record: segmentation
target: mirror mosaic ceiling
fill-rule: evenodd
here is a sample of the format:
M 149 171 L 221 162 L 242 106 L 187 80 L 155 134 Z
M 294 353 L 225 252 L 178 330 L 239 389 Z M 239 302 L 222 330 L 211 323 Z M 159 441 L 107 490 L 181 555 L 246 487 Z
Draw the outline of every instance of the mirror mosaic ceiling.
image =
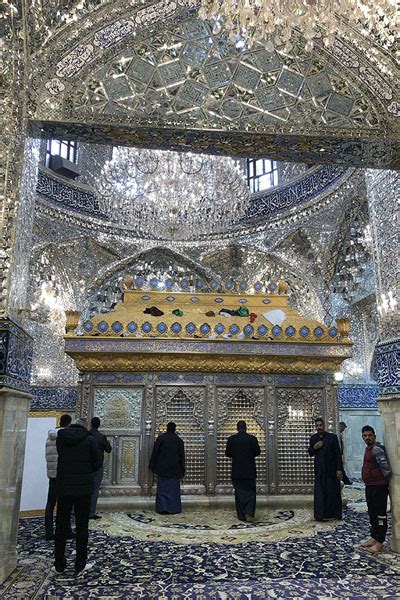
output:
M 82 88 L 73 98 L 72 109 L 79 113 L 94 112 L 151 119 L 153 123 L 178 121 L 182 124 L 247 129 L 267 128 L 270 124 L 301 123 L 305 126 L 323 125 L 329 127 L 374 129 L 379 126 L 379 117 L 375 108 L 353 81 L 348 80 L 322 57 L 305 52 L 302 41 L 298 41 L 293 51 L 285 53 L 283 46 L 270 53 L 259 45 L 249 52 L 229 44 L 223 34 L 213 35 L 209 23 L 198 20 L 184 22 L 161 35 L 150 38 L 144 43 L 123 51 L 84 80 Z
M 36 2 L 28 21 L 35 50 L 32 56 L 31 99 L 29 104 L 30 130 L 33 135 L 42 137 L 76 136 L 87 142 L 95 142 L 101 137 L 105 143 L 188 150 L 234 156 L 269 156 L 274 159 L 309 163 L 330 163 L 387 168 L 398 164 L 397 137 L 400 104 L 394 83 L 398 72 L 392 50 L 379 45 L 375 39 L 350 28 L 327 50 L 319 39 L 313 52 L 306 53 L 301 35 L 295 36 L 293 49 L 287 52 L 279 45 L 270 53 L 260 44 L 249 51 L 240 43 L 228 44 L 223 32 L 213 33 L 211 24 L 198 19 L 195 8 L 189 9 L 185 0 L 146 2 L 112 3 L 83 1 L 59 5 L 56 19 L 50 24 L 43 2 Z
M 13 18 L 16 34 L 12 41 L 24 40 L 29 58 L 26 76 L 29 81 L 29 97 L 26 101 L 28 119 L 49 124 L 53 121 L 58 132 L 69 130 L 92 142 L 100 134 L 113 143 L 120 133 L 121 143 L 132 145 L 135 140 L 124 133 L 139 123 L 144 127 L 143 139 L 152 135 L 150 127 L 155 123 L 161 129 L 171 124 L 169 144 L 183 145 L 177 128 L 204 133 L 196 148 L 229 154 L 240 146 L 249 154 L 265 156 L 267 150 L 285 149 L 287 159 L 315 163 L 325 162 L 361 166 L 387 167 L 393 160 L 400 104 L 396 96 L 396 71 L 390 49 L 377 47 L 374 39 L 366 39 L 351 31 L 328 52 L 319 46 L 313 54 L 306 54 L 299 39 L 291 56 L 278 47 L 272 54 L 257 46 L 251 53 L 225 44 L 221 35 L 213 35 L 208 27 L 184 9 L 184 2 L 152 2 L 84 0 L 22 0 L 26 18 L 20 31 L 16 11 Z M 348 231 L 348 205 L 363 195 L 352 178 L 322 197 L 310 205 L 292 208 L 290 214 L 273 219 L 269 226 L 243 233 L 241 242 L 246 244 L 244 264 L 257 264 L 257 276 L 266 277 L 266 264 L 293 278 L 297 277 L 303 294 L 308 284 L 325 312 L 325 301 L 329 301 L 329 284 L 339 263 L 329 260 L 333 247 L 341 248 L 339 231 Z M 62 255 L 60 240 L 70 236 L 71 253 L 64 252 L 65 264 L 58 263 L 62 281 L 68 281 L 68 273 L 76 274 L 77 265 L 73 255 L 89 230 L 89 246 L 94 255 L 90 273 L 83 260 L 80 291 L 71 288 L 70 305 L 83 304 L 84 294 L 94 283 L 95 265 L 114 266 L 119 259 L 107 251 L 117 248 L 122 260 L 144 250 L 152 251 L 152 243 L 123 238 L 104 227 L 100 230 L 93 217 L 58 211 L 48 203 L 37 202 L 35 222 L 43 225 L 44 238 L 37 242 L 45 245 L 51 239 Z M 214 257 L 223 272 L 232 266 L 226 248 L 228 240 L 213 240 L 213 248 L 177 245 L 176 251 L 203 265 Z M 24 84 L 17 77 L 12 97 L 17 97 Z M 331 149 L 319 161 L 314 154 L 321 148 Z M 297 251 L 299 238 L 302 247 L 311 253 L 303 258 Z M 296 231 L 300 225 L 308 232 L 306 241 Z M 310 255 L 318 241 L 318 262 Z M 166 139 L 154 136 L 153 148 Z M 43 365 L 48 357 L 48 348 L 43 348 Z M 263 260 L 255 261 L 259 249 L 263 251 Z M 226 132 L 225 143 L 214 140 Z M 185 144 L 197 146 L 193 135 Z M 151 108 L 143 112 L 144 102 Z

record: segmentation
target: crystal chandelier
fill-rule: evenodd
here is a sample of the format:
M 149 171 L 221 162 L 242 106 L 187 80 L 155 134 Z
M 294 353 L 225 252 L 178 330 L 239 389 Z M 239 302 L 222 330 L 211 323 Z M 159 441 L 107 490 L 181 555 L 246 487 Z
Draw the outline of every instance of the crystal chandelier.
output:
M 256 42 L 262 42 L 270 52 L 277 46 L 285 44 L 288 51 L 293 47 L 290 41 L 295 29 L 301 32 L 306 41 L 306 50 L 312 50 L 314 37 L 320 37 L 322 31 L 324 44 L 331 47 L 336 36 L 342 34 L 348 24 L 355 25 L 359 24 L 368 32 L 372 32 L 385 40 L 395 41 L 396 0 L 250 0 L 200 0 L 199 16 L 204 19 L 215 19 L 213 33 L 218 33 L 222 27 L 227 31 L 231 40 L 238 42 L 238 38 L 244 40 L 249 48 Z M 198 5 L 198 0 L 188 0 L 190 5 Z
M 398 302 L 392 290 L 390 290 L 386 293 L 381 293 L 377 300 L 377 306 L 380 317 L 388 317 L 393 316 L 397 314 L 398 316 L 397 310 L 397 306 Z
M 230 158 L 155 150 L 143 150 L 121 147 L 114 147 L 112 159 L 106 162 L 96 182 L 96 187 L 100 197 L 101 208 L 112 219 L 136 231 L 140 237 L 165 240 L 186 241 L 227 231 L 235 226 L 244 215 L 250 196 L 243 172 L 237 162 Z
M 333 292 L 341 295 L 345 301 L 351 303 L 356 299 L 358 293 L 369 289 L 374 285 L 374 281 L 372 259 L 372 247 L 371 232 L 369 224 L 365 225 L 365 221 L 368 217 L 367 213 L 363 212 L 356 216 L 350 227 L 345 241 L 339 255 L 335 274 L 333 278 Z

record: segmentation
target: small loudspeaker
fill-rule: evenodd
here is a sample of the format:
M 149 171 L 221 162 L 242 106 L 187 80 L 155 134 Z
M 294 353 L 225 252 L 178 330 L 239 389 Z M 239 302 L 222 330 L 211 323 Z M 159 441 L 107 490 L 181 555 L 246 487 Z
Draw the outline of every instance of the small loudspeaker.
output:
M 65 177 L 72 179 L 76 179 L 80 174 L 80 170 L 78 166 L 74 163 L 58 155 L 52 155 L 50 162 L 50 169 L 59 174 Z

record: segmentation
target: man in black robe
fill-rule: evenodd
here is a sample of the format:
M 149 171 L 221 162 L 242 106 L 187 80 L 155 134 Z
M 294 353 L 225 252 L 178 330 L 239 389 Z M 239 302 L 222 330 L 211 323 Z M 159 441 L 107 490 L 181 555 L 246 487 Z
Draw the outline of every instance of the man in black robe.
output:
M 308 451 L 309 455 L 314 458 L 314 472 L 315 476 L 314 487 L 314 520 L 321 521 L 328 519 L 342 519 L 342 511 L 341 488 L 340 482 L 343 476 L 343 468 L 341 452 L 337 436 L 331 433 L 325 431 L 325 425 L 322 418 L 316 418 L 315 423 L 317 433 L 311 436 Z
M 232 458 L 232 482 L 235 492 L 235 502 L 238 519 L 245 522 L 252 523 L 254 520 L 256 505 L 256 472 L 255 457 L 260 455 L 261 451 L 256 437 L 247 433 L 247 427 L 245 421 L 240 421 L 236 424 L 238 433 L 228 437 L 225 455 Z
M 184 477 L 185 471 L 185 457 L 183 440 L 176 433 L 176 423 L 169 422 L 165 433 L 159 435 L 154 445 L 150 462 L 150 468 L 157 476 L 156 512 L 163 514 L 177 514 L 182 512 L 181 498 L 180 493 L 180 479 Z

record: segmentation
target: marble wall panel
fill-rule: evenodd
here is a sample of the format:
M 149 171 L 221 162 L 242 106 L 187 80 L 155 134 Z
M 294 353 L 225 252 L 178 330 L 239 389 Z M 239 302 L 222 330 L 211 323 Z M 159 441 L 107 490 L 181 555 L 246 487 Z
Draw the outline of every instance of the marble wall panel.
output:
M 27 419 L 30 397 L 27 393 L 3 388 L 0 392 L 0 502 L 1 510 L 0 531 L 0 583 L 16 568 L 16 543 L 21 492 Z
M 378 441 L 383 443 L 381 419 L 380 411 L 376 408 L 349 407 L 340 409 L 339 416 L 340 420 L 346 423 L 347 427 L 344 432 L 343 437 L 345 469 L 346 473 L 350 479 L 361 479 L 361 470 L 366 446 L 361 435 L 361 430 L 364 425 L 369 425 L 373 427 L 376 433 Z

